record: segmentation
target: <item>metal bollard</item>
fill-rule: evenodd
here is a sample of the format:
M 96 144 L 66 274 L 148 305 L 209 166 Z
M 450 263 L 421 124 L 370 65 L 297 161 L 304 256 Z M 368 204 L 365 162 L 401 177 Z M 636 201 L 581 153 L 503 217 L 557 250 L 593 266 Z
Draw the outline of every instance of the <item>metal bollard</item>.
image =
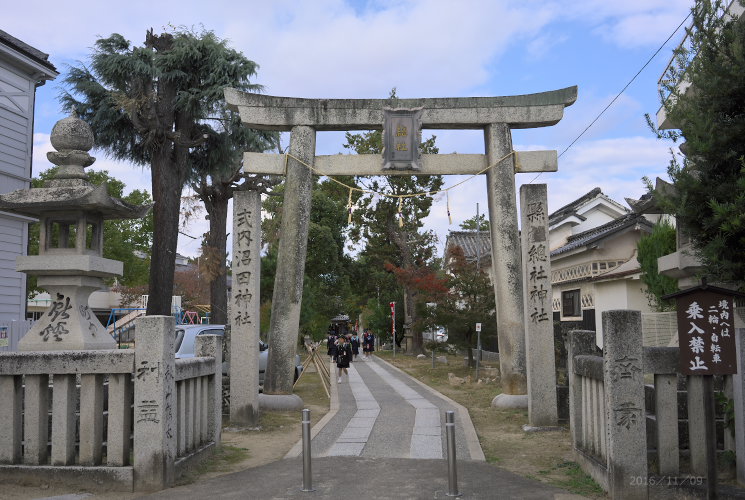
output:
M 462 495 L 458 490 L 457 479 L 456 456 L 454 411 L 446 411 L 446 434 L 447 444 L 448 466 L 448 489 L 447 496 L 452 497 L 458 497 Z
M 301 491 L 306 492 L 310 492 L 315 491 L 312 485 L 311 452 L 311 428 L 310 409 L 302 409 L 302 437 L 303 459 L 303 486 Z

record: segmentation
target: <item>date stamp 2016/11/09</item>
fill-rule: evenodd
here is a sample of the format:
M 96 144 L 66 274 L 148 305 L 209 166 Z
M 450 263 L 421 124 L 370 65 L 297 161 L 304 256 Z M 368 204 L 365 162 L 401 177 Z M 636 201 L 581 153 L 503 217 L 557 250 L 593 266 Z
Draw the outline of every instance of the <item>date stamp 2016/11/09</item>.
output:
M 702 485 L 704 481 L 704 476 L 632 476 L 630 482 L 631 486 L 655 486 L 657 485 L 668 486 Z

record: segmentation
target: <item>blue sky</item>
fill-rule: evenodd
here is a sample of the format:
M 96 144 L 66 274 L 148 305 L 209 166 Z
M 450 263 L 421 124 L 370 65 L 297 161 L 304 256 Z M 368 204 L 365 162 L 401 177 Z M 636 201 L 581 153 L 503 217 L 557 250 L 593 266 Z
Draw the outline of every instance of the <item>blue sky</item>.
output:
M 512 131 L 515 150 L 555 149 L 561 152 L 613 98 L 687 15 L 693 0 L 629 0 L 619 3 L 596 0 L 551 1 L 389 0 L 351 1 L 338 0 L 213 2 L 173 1 L 145 2 L 31 1 L 4 6 L 1 29 L 50 55 L 50 59 L 63 74 L 67 64 L 84 59 L 97 38 L 117 31 L 139 46 L 148 28 L 204 25 L 260 65 L 257 80 L 269 95 L 327 98 L 383 98 L 396 86 L 399 97 L 496 96 L 540 92 L 576 85 L 580 88 L 577 103 L 565 110 L 565 118 L 555 127 Z M 665 176 L 670 144 L 657 140 L 647 128 L 643 114 L 658 111 L 657 82 L 683 33 L 681 29 L 597 124 L 560 159 L 559 172 L 542 174 L 535 182 L 547 183 L 551 212 L 597 186 L 617 201 L 644 194 L 641 176 Z M 448 225 L 444 199 L 437 200 L 426 223 L 443 241 L 448 231 L 475 213 L 477 201 L 482 212 L 486 209 L 485 180 L 476 178 L 449 193 L 454 225 Z M 62 117 L 56 98 L 61 88 L 55 81 L 38 89 L 35 129 L 34 173 L 48 168 L 49 134 L 54 123 Z M 483 134 L 475 131 L 436 131 L 441 153 L 483 153 Z M 105 168 L 132 188 L 150 188 L 149 171 L 109 159 L 100 151 L 94 169 Z M 317 154 L 333 154 L 342 151 L 343 133 L 320 133 Z M 185 255 L 196 255 L 198 243 L 183 237 L 178 250 Z M 186 231 L 199 236 L 208 228 L 199 217 Z M 516 178 L 517 185 L 533 180 L 536 175 L 520 174 Z M 449 177 L 445 186 L 458 182 L 461 178 Z

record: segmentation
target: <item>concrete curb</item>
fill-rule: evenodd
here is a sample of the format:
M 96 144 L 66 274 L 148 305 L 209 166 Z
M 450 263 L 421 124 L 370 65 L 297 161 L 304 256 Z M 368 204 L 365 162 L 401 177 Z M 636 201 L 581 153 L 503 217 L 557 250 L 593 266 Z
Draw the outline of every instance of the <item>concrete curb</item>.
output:
M 338 388 L 336 382 L 334 382 L 334 372 L 335 366 L 333 361 L 329 361 L 330 365 L 330 405 L 329 410 L 323 418 L 312 427 L 311 432 L 311 440 L 315 438 L 319 432 L 323 429 L 339 410 Z M 282 459 L 287 459 L 297 457 L 302 453 L 302 439 L 301 437 Z
M 395 371 L 404 376 L 409 378 L 418 384 L 427 391 L 434 395 L 443 399 L 454 406 L 458 410 L 459 419 L 465 434 L 469 452 L 471 456 L 471 460 L 478 461 L 485 461 L 485 457 L 476 432 L 467 409 L 458 403 L 415 378 L 397 367 L 373 354 L 373 358 L 387 365 Z

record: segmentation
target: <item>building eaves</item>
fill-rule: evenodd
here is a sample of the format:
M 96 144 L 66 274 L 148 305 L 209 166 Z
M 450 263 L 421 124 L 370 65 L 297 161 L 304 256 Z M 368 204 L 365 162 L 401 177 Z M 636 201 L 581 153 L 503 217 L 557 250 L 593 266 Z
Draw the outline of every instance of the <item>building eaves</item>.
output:
M 612 280 L 640 273 L 641 271 L 641 266 L 638 260 L 638 254 L 636 248 L 633 254 L 627 261 L 620 265 L 609 269 L 593 277 L 591 281 L 603 281 Z
M 653 225 L 640 214 L 635 213 L 631 213 L 624 216 L 597 227 L 569 237 L 565 245 L 556 249 L 551 252 L 551 257 L 558 255 L 592 244 L 617 233 L 635 224 L 641 224 L 647 227 L 651 231 Z
M 49 55 L 35 48 L 16 38 L 4 31 L 0 29 L 0 44 L 4 45 L 24 55 L 51 72 L 49 76 L 55 76 L 59 73 L 56 68 L 48 59 Z
M 445 248 L 447 253 L 447 248 L 458 246 L 462 248 L 467 261 L 474 261 L 478 259 L 486 260 L 491 258 L 491 244 L 489 231 L 479 231 L 478 233 L 474 231 L 452 231 L 448 233 Z
M 601 188 L 597 187 L 570 203 L 560 208 L 549 215 L 549 226 L 553 226 L 559 221 L 564 218 L 571 215 L 577 215 L 576 210 L 585 203 L 595 198 L 602 193 Z

